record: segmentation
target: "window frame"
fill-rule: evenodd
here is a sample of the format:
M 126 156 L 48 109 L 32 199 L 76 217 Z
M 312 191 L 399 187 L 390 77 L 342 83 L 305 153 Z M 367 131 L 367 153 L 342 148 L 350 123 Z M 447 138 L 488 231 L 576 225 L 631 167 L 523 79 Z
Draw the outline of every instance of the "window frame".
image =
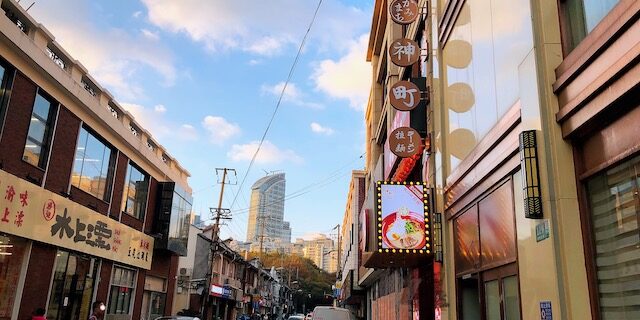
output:
M 117 152 L 115 148 L 88 126 L 86 124 L 82 123 L 79 128 L 76 143 L 76 147 L 74 151 L 74 160 L 71 172 L 71 176 L 76 172 L 75 161 L 76 154 L 78 149 L 81 145 L 79 140 L 82 135 L 83 129 L 87 134 L 87 140 L 89 135 L 90 135 L 99 142 L 106 148 L 110 150 L 109 160 L 108 160 L 104 194 L 100 197 L 81 187 L 82 183 L 74 184 L 72 176 L 70 180 L 70 185 L 92 196 L 105 202 L 109 202 L 111 197 L 113 181 L 115 176 L 115 169 L 117 158 Z M 88 140 L 87 142 L 86 140 L 82 146 L 86 149 Z M 80 177 L 82 177 L 83 169 L 80 169 Z M 84 166 L 84 157 L 83 159 L 83 168 Z
M 121 210 L 123 213 L 134 218 L 142 221 L 145 219 L 148 202 L 150 188 L 151 176 L 132 161 L 129 158 L 128 162 L 125 177 L 123 189 L 123 194 Z M 129 202 L 128 200 L 133 200 L 134 204 L 132 211 L 136 209 L 135 202 L 142 199 L 131 198 L 129 195 L 131 179 L 131 169 L 135 169 L 145 177 L 146 184 L 146 188 L 144 196 L 144 200 L 142 202 L 142 208 L 139 213 L 127 211 Z M 136 194 L 140 191 L 136 190 Z
M 0 66 L 5 70 L 0 81 L 0 136 L 2 135 L 4 127 L 6 111 L 11 95 L 13 85 L 13 81 L 15 77 L 16 69 L 3 59 L 0 56 Z
M 567 56 L 573 51 L 593 33 L 606 18 L 620 3 L 624 2 L 623 0 L 619 0 L 595 25 L 591 31 L 588 30 L 588 23 L 585 10 L 584 0 L 558 0 L 559 10 L 560 29 L 562 40 L 561 40 L 564 58 Z M 575 14 L 575 18 L 571 16 Z
M 34 167 L 45 170 L 47 165 L 50 154 L 50 150 L 52 145 L 52 139 L 55 128 L 57 110 L 59 109 L 60 104 L 42 89 L 37 87 L 35 96 L 31 111 L 30 122 L 27 130 L 22 157 L 22 161 Z M 31 127 L 32 129 L 31 120 L 34 116 L 40 122 L 44 124 L 44 131 L 42 141 L 38 141 L 30 135 Z M 40 147 L 40 151 L 37 164 L 35 164 L 25 158 L 28 143 L 32 143 Z M 37 102 L 39 96 L 49 103 L 49 106 L 47 118 L 43 120 L 41 116 L 35 113 L 36 102 Z
M 108 299 L 107 307 L 105 311 L 105 315 L 116 315 L 125 314 L 130 315 L 133 310 L 133 306 L 135 302 L 135 295 L 137 287 L 138 277 L 138 270 L 124 266 L 120 265 L 114 264 L 112 268 L 112 272 L 110 278 L 109 288 Z M 115 287 L 118 291 L 122 288 L 128 288 L 128 297 L 129 299 L 127 311 L 126 313 L 113 313 L 110 311 L 114 311 L 112 307 L 118 309 L 118 301 L 114 302 L 112 298 L 114 291 Z M 115 277 L 116 269 L 126 270 L 128 272 L 133 272 L 133 277 L 131 286 L 123 285 L 122 282 L 115 283 Z

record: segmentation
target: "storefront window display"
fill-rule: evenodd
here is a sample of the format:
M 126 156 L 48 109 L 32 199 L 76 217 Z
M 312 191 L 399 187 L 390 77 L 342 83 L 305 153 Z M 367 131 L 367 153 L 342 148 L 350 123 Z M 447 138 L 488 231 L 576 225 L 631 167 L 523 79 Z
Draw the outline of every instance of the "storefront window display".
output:
M 27 258 L 29 246 L 29 242 L 21 238 L 0 233 L 0 320 L 7 320 L 11 319 L 14 306 L 16 305 L 16 294 L 18 290 L 20 275 L 22 271 L 24 262 Z

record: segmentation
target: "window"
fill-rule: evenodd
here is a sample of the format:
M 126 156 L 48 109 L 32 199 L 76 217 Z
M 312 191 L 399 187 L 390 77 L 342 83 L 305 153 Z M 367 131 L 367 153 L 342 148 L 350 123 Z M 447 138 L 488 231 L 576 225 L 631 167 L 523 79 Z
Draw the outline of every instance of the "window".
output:
M 149 175 L 148 175 L 139 169 L 130 161 L 127 170 L 127 176 L 125 180 L 125 184 L 123 196 L 123 202 L 122 207 L 124 212 L 138 219 L 142 219 L 145 213 L 147 197 L 149 181 Z
M 113 270 L 111 286 L 110 288 L 109 305 L 106 313 L 112 315 L 117 314 L 129 314 L 131 307 L 134 294 L 136 278 L 136 271 L 118 266 L 114 266 Z
M 570 50 L 576 47 L 597 25 L 620 0 L 564 0 L 564 9 L 566 21 L 567 34 L 569 38 L 565 40 L 568 44 Z
M 35 166 L 42 168 L 46 167 L 46 161 L 48 156 L 48 152 L 50 141 L 55 107 L 53 102 L 46 98 L 39 92 L 38 92 L 36 96 L 31 117 L 27 138 L 23 155 L 23 160 Z
M 640 303 L 638 296 L 637 284 L 640 280 L 640 248 L 638 244 L 640 213 L 640 156 L 625 162 L 589 179 L 587 183 L 587 190 L 590 208 L 592 234 L 594 247 L 595 274 L 597 281 L 600 309 L 600 319 L 637 319 L 639 315 Z
M 72 174 L 72 185 L 102 200 L 108 201 L 111 190 L 111 181 L 113 174 L 115 159 L 115 154 L 110 146 L 106 145 L 102 140 L 84 127 L 82 127 L 79 134 L 74 164 Z
M 3 122 L 5 109 L 8 99 L 9 94 L 12 83 L 13 75 L 13 70 L 0 61 L 0 121 L 0 128 Z

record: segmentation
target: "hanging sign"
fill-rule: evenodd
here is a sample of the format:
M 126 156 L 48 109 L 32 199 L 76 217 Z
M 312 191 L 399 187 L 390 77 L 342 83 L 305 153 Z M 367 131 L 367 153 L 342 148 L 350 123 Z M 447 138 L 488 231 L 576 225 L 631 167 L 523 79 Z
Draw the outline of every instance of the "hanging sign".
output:
M 152 237 L 61 196 L 0 170 L 0 232 L 11 234 L 119 262 L 149 270 L 151 267 L 154 241 Z
M 399 157 L 405 158 L 410 157 L 416 154 L 420 151 L 421 139 L 420 135 L 415 129 L 408 127 L 401 127 L 394 130 L 389 137 L 390 148 L 393 153 Z
M 405 253 L 431 253 L 429 204 L 428 199 L 428 191 L 423 182 L 387 182 L 377 181 L 378 229 L 378 252 Z
M 393 63 L 398 66 L 404 67 L 412 65 L 418 61 L 420 57 L 420 48 L 416 41 L 405 38 L 393 40 L 389 48 L 388 53 Z
M 411 82 L 402 80 L 395 83 L 390 89 L 391 93 L 389 96 L 391 105 L 396 109 L 400 111 L 410 111 L 416 107 L 420 103 L 421 97 L 421 93 L 419 89 L 416 85 Z
M 413 22 L 417 19 L 419 10 L 417 2 L 414 0 L 393 0 L 390 5 L 389 10 L 392 20 L 398 24 L 405 25 L 409 24 Z

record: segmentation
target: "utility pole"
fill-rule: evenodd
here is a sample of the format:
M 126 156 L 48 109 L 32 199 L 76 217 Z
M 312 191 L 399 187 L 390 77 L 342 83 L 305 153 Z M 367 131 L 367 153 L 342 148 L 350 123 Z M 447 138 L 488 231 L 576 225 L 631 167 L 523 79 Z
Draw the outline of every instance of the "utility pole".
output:
M 263 256 L 263 247 L 264 237 L 265 221 L 266 217 L 263 216 L 261 219 L 261 226 L 260 245 L 260 259 L 262 262 Z
M 218 251 L 220 222 L 221 219 L 231 219 L 231 210 L 226 208 L 222 208 L 222 202 L 224 194 L 225 184 L 237 184 L 235 183 L 231 183 L 227 181 L 227 174 L 230 172 L 236 173 L 235 169 L 225 168 L 215 168 L 217 176 L 222 170 L 222 180 L 218 181 L 221 185 L 221 189 L 217 208 L 210 208 L 210 212 L 215 215 L 215 222 L 212 234 L 212 243 L 209 252 L 209 263 L 207 275 L 206 285 L 203 295 L 202 313 L 203 319 L 207 319 L 207 311 L 206 296 L 207 298 L 211 286 L 213 262 Z M 216 304 L 216 310 L 215 317 L 218 317 L 219 313 L 219 304 Z

